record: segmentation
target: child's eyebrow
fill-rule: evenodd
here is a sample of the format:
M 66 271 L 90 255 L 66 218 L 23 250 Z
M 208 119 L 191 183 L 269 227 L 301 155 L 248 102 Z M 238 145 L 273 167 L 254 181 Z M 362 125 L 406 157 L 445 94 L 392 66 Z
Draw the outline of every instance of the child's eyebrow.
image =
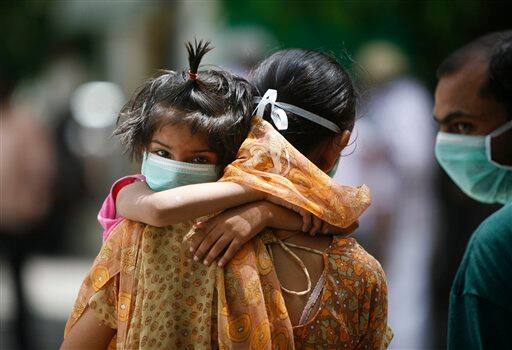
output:
M 216 153 L 211 149 L 201 149 L 197 150 L 192 150 L 191 153 L 204 153 L 208 152 L 209 153 Z M 155 139 L 151 140 L 152 143 L 156 143 L 161 145 L 169 149 L 172 149 L 172 147 L 157 139 Z
M 159 144 L 169 149 L 173 148 L 169 146 L 168 145 L 156 139 L 154 139 L 150 142 Z

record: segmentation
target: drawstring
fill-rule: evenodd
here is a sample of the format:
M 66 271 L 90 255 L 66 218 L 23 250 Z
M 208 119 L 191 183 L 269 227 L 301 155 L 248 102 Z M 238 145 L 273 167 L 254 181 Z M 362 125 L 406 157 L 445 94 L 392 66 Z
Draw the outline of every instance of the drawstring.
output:
M 315 249 L 298 245 L 291 243 L 285 243 L 280 239 L 274 236 L 274 239 L 267 244 L 275 243 L 277 242 L 285 252 L 289 254 L 294 260 L 302 269 L 306 278 L 307 282 L 307 286 L 306 290 L 300 291 L 294 291 L 290 290 L 283 286 L 281 282 L 280 283 L 281 287 L 283 291 L 289 294 L 300 296 L 308 294 L 311 292 L 312 282 L 308 271 L 305 265 L 301 259 L 291 250 L 288 247 L 296 248 L 312 253 L 323 255 L 323 252 Z M 273 263 L 274 261 L 273 254 L 271 249 L 268 250 Z

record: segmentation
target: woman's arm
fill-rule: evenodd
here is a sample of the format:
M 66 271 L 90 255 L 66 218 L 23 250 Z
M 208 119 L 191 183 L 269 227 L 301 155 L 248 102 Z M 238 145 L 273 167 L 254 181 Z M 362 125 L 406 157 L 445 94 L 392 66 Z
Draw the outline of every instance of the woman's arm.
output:
M 264 193 L 253 189 L 248 186 L 238 184 L 231 182 L 218 182 L 189 185 L 158 192 L 153 191 L 143 182 L 136 181 L 120 190 L 116 198 L 116 207 L 118 215 L 154 226 L 163 227 L 206 215 L 251 202 L 263 200 L 268 196 Z
M 111 340 L 117 331 L 104 324 L 96 318 L 93 312 L 90 308 L 87 308 L 65 338 L 61 346 L 60 350 L 90 350 L 99 349 L 103 350 L 107 348 Z

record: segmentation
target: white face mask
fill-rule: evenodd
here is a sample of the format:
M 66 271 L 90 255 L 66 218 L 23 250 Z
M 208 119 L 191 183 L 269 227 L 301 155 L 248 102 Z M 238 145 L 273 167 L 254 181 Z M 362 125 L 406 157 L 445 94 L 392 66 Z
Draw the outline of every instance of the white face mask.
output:
M 217 181 L 220 177 L 222 170 L 220 166 L 209 164 L 197 164 L 181 162 L 161 157 L 152 153 L 145 152 L 141 169 L 141 173 L 145 176 L 148 186 L 155 191 L 160 191 L 164 190 L 192 184 L 211 182 Z
M 499 203 L 504 204 L 512 201 L 512 166 L 508 166 L 496 163 L 492 158 L 492 146 L 491 142 L 492 138 L 500 135 L 512 128 L 512 122 L 508 122 L 490 134 L 485 136 L 477 136 L 461 135 L 442 132 L 439 132 L 436 140 L 435 153 L 437 159 L 439 163 L 450 177 L 464 193 L 475 200 L 486 203 Z

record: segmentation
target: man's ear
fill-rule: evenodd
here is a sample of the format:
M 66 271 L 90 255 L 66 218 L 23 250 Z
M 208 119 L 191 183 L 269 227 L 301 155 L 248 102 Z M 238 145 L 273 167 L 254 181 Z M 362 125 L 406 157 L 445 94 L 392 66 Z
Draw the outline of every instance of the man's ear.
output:
M 331 138 L 325 143 L 323 148 L 321 157 L 322 159 L 319 166 L 323 171 L 327 172 L 332 169 L 337 160 L 340 156 L 342 150 L 347 146 L 350 139 L 351 134 L 349 130 L 344 130 L 344 131 Z

